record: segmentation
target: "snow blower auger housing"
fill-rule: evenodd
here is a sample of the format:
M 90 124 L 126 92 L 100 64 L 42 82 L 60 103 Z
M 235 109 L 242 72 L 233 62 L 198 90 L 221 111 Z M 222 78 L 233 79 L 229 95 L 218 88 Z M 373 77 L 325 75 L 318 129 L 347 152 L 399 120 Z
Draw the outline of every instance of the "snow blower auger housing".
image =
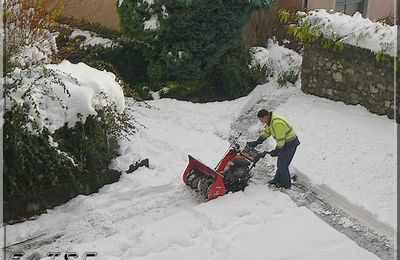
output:
M 198 191 L 201 195 L 210 200 L 223 195 L 230 191 L 234 192 L 244 190 L 250 178 L 250 171 L 261 158 L 265 157 L 268 152 L 260 152 L 250 146 L 246 145 L 242 151 L 237 143 L 233 142 L 230 146 L 225 154 L 216 167 L 212 169 L 189 155 L 189 162 L 183 174 L 183 180 L 187 186 L 194 190 Z M 239 135 L 235 140 L 241 135 Z

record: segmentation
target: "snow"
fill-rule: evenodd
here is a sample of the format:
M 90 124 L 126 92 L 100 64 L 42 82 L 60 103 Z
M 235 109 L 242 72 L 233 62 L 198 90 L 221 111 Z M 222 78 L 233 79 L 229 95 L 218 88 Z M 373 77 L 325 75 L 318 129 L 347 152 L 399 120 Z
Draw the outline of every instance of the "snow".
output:
M 272 190 L 264 185 L 251 183 L 244 192 L 233 193 L 205 203 L 184 185 L 181 179 L 181 174 L 187 163 L 187 154 L 191 154 L 208 165 L 216 165 L 228 145 L 228 138 L 232 121 L 239 116 L 242 109 L 251 99 L 247 97 L 232 101 L 196 104 L 168 99 L 162 99 L 148 102 L 148 106 L 128 99 L 127 103 L 136 119 L 147 128 L 140 128 L 136 136 L 129 142 L 122 142 L 121 155 L 115 162 L 114 166 L 127 169 L 132 160 L 141 157 L 150 157 L 150 168 L 140 168 L 132 174 L 123 174 L 119 182 L 104 187 L 96 194 L 88 196 L 80 195 L 66 204 L 49 211 L 36 219 L 7 227 L 8 240 L 9 244 L 42 234 L 61 232 L 63 236 L 48 246 L 40 247 L 44 251 L 64 250 L 81 254 L 87 251 L 94 251 L 98 253 L 97 259 L 266 259 L 349 259 L 379 259 L 375 255 L 361 248 L 354 242 L 325 223 L 304 207 L 297 207 L 285 193 Z
M 300 259 L 379 259 L 372 254 L 364 250 L 357 249 L 354 243 L 343 235 L 335 231 L 305 208 L 296 206 L 288 197 L 276 192 L 269 191 L 262 187 L 251 187 L 243 193 L 236 194 L 196 206 L 188 210 L 183 211 L 119 235 L 115 237 L 111 236 L 95 242 L 90 242 L 77 246 L 72 246 L 71 250 L 80 252 L 86 248 L 103 248 L 105 257 L 100 259 L 237 259 Z M 120 241 L 118 250 L 114 244 L 116 240 Z M 311 256 L 308 252 L 312 252 Z
M 380 259 L 375 255 L 360 247 L 353 241 L 324 222 L 305 207 L 296 205 L 286 193 L 271 189 L 262 182 L 253 181 L 243 192 L 231 193 L 211 201 L 205 202 L 182 182 L 182 174 L 188 162 L 188 153 L 211 167 L 217 164 L 229 145 L 228 138 L 235 133 L 232 128 L 235 121 L 255 105 L 261 105 L 285 115 L 293 125 L 301 142 L 292 164 L 293 169 L 308 177 L 313 185 L 326 185 L 353 204 L 364 208 L 380 221 L 389 224 L 394 230 L 396 214 L 396 180 L 395 161 L 396 155 L 394 122 L 386 117 L 373 115 L 361 106 L 352 106 L 305 94 L 299 88 L 299 83 L 280 88 L 276 82 L 277 74 L 292 69 L 301 62 L 301 57 L 272 43 L 266 49 L 259 49 L 259 64 L 270 62 L 276 66 L 269 82 L 256 88 L 248 96 L 231 101 L 198 104 L 170 99 L 159 99 L 146 102 L 136 102 L 129 98 L 124 102 L 120 88 L 113 74 L 92 69 L 83 63 L 75 65 L 67 62 L 50 66 L 76 78 L 79 84 L 74 83 L 65 76 L 65 82 L 73 94 L 74 87 L 82 90 L 72 98 L 85 107 L 84 114 L 92 112 L 93 105 L 105 103 L 97 94 L 100 90 L 106 92 L 120 111 L 127 107 L 129 115 L 136 120 L 138 131 L 128 140 L 120 140 L 120 154 L 111 165 L 114 169 L 126 171 L 130 164 L 147 157 L 150 161 L 150 168 L 140 168 L 132 174 L 122 174 L 119 182 L 103 187 L 98 193 L 87 196 L 80 195 L 65 204 L 48 211 L 35 219 L 7 227 L 7 245 L 40 236 L 53 242 L 35 248 L 27 249 L 26 255 L 39 251 L 44 259 L 47 252 L 54 251 L 83 253 L 89 251 L 97 252 L 97 259 L 321 259 Z M 263 127 L 256 117 L 256 111 L 252 111 L 251 120 L 243 126 L 250 136 L 257 136 Z M 353 223 L 350 219 L 343 217 L 339 220 L 345 227 L 351 227 Z M 274 165 L 276 159 L 268 157 L 264 159 L 267 165 Z M 267 141 L 261 148 L 274 147 L 273 141 Z M 71 100 L 71 109 L 78 109 Z M 256 166 L 264 174 L 262 165 Z
M 85 37 L 85 41 L 81 44 L 81 47 L 88 46 L 90 46 L 101 45 L 105 47 L 109 47 L 113 44 L 112 40 L 105 38 L 97 36 L 92 32 L 78 29 L 74 29 L 69 38 L 72 39 L 78 36 L 83 36 Z
M 302 57 L 297 53 L 280 45 L 272 39 L 267 40 L 267 47 L 252 47 L 252 60 L 251 67 L 258 66 L 267 68 L 267 80 L 275 80 L 285 73 L 292 71 L 298 73 L 300 70 L 302 61 Z
M 64 90 L 63 86 L 53 81 L 46 80 L 45 78 L 37 79 L 44 71 L 40 68 L 27 71 L 16 69 L 12 74 L 15 78 L 22 77 L 23 84 L 9 95 L 18 103 L 23 104 L 31 104 L 31 100 L 27 99 L 24 95 L 28 90 L 38 106 L 38 116 L 32 107 L 29 116 L 38 123 L 40 131 L 44 126 L 52 133 L 66 123 L 72 128 L 78 120 L 85 120 L 88 115 L 97 115 L 97 110 L 109 105 L 118 113 L 122 113 L 125 108 L 125 103 L 122 88 L 115 80 L 115 75 L 111 73 L 94 69 L 83 63 L 73 64 L 68 61 L 64 61 L 59 64 L 49 64 L 44 67 L 54 72 L 57 78 L 64 84 L 70 95 Z M 7 100 L 7 108 L 9 109 L 15 103 Z M 44 96 L 43 93 L 50 93 Z M 8 76 L 7 80 L 11 80 Z M 28 125 L 28 129 L 32 130 Z
M 375 22 L 363 17 L 360 13 L 356 12 L 353 16 L 346 15 L 342 13 L 329 13 L 323 9 L 320 9 L 308 12 L 303 19 L 311 23 L 312 27 L 317 29 L 326 37 L 330 39 L 340 38 L 342 42 L 370 50 L 376 53 L 382 52 L 391 56 L 396 56 L 397 48 L 396 40 L 397 38 L 397 25 L 392 26 L 379 22 Z
M 286 115 L 295 126 L 302 144 L 293 162 L 293 166 L 301 172 L 306 174 L 314 184 L 324 184 L 345 197 L 351 202 L 364 208 L 375 215 L 379 221 L 387 223 L 394 228 L 396 224 L 396 187 L 393 183 L 396 183 L 396 134 L 393 121 L 384 116 L 371 115 L 363 106 L 348 106 L 341 102 L 336 102 L 299 93 L 280 106 L 276 111 Z
M 155 14 L 153 15 L 152 15 L 150 19 L 145 21 L 144 22 L 144 30 L 153 30 L 157 29 L 160 25 L 160 24 L 158 20 L 158 16 L 159 15 Z

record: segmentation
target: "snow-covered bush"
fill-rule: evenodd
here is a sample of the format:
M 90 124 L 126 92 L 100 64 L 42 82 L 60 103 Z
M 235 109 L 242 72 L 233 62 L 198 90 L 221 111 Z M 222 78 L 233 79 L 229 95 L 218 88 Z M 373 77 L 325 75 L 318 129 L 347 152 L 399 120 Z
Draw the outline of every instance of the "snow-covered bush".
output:
M 6 76 L 6 86 L 5 141 L 4 149 L 5 159 L 5 170 L 7 191 L 6 198 L 11 198 L 20 196 L 59 184 L 63 181 L 74 181 L 81 178 L 82 174 L 95 174 L 106 169 L 112 158 L 116 156 L 117 148 L 115 140 L 127 131 L 133 131 L 132 125 L 124 112 L 125 106 L 123 93 L 113 74 L 94 69 L 82 63 L 74 64 L 65 61 L 58 65 L 50 64 L 24 69 L 15 69 Z
M 111 159 L 116 156 L 117 144 L 115 140 L 133 129 L 129 119 L 124 113 L 125 103 L 122 89 L 112 73 L 96 70 L 82 63 L 75 64 L 65 61 L 58 64 L 50 64 L 57 49 L 55 44 L 57 32 L 52 29 L 59 9 L 42 9 L 51 1 L 43 0 L 16 0 L 7 2 L 6 23 L 8 45 L 6 54 L 7 68 L 5 76 L 4 96 L 6 105 L 4 116 L 4 152 L 5 200 L 13 199 L 51 188 L 64 182 L 76 182 L 87 174 L 95 174 L 106 170 Z
M 51 0 L 11 0 L 6 2 L 5 23 L 6 38 L 4 42 L 7 42 L 6 47 L 6 70 L 9 71 L 14 67 L 25 68 L 32 66 L 50 62 L 52 54 L 57 51 L 56 42 L 57 33 L 53 31 L 56 19 L 59 15 L 62 9 L 62 5 L 52 5 Z
M 261 47 L 253 47 L 252 50 L 253 59 L 252 60 L 251 66 L 259 66 L 266 70 L 266 79 L 269 81 L 276 80 L 280 87 L 285 86 L 288 82 L 295 83 L 299 79 L 300 75 L 301 65 L 302 61 L 302 57 L 296 52 L 279 45 L 277 42 L 270 38 L 267 42 L 267 48 Z

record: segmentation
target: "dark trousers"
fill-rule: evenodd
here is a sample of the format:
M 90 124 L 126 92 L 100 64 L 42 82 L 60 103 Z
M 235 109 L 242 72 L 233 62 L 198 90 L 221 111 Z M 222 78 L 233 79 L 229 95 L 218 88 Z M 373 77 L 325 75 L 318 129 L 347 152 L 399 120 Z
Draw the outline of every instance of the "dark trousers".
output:
M 286 188 L 290 188 L 291 186 L 291 179 L 289 171 L 289 165 L 291 162 L 293 158 L 296 151 L 297 147 L 300 143 L 297 137 L 295 139 L 285 144 L 283 148 L 281 150 L 278 155 L 277 165 L 277 169 L 276 174 L 273 179 L 276 183 L 280 184 L 282 187 Z

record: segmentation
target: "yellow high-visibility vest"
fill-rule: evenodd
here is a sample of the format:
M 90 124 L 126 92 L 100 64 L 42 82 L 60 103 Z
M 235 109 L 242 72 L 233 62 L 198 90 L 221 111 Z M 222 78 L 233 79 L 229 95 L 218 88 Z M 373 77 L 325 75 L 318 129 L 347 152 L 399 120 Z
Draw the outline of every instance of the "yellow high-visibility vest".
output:
M 283 116 L 278 114 L 272 113 L 271 117 L 270 124 L 266 126 L 261 135 L 264 139 L 266 139 L 272 135 L 272 136 L 276 141 L 276 147 L 278 148 L 282 148 L 286 142 L 292 141 L 292 140 L 296 138 L 296 134 L 293 128 Z

